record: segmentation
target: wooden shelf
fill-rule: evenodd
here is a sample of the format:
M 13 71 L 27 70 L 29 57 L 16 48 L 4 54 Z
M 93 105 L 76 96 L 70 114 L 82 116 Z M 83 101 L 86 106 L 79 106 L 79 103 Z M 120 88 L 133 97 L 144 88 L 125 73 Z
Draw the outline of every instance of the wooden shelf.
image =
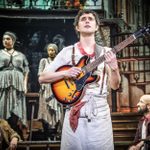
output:
M 48 19 L 74 19 L 78 11 L 78 9 L 57 9 L 51 10 L 35 9 L 10 9 L 0 8 L 0 18 L 23 19 L 39 19 L 37 20 L 43 19 L 41 20 Z M 99 14 L 100 18 L 104 18 L 105 12 L 105 11 L 101 9 L 102 10 L 97 10 L 95 11 Z
M 135 86 L 139 86 L 146 85 L 150 84 L 150 81 L 146 81 L 144 82 L 140 82 L 134 83 L 130 83 L 130 85 Z
M 150 57 L 149 56 L 139 57 L 141 56 L 137 56 L 135 57 L 130 57 L 124 58 L 126 57 L 122 58 L 117 58 L 118 62 L 125 62 L 138 61 L 143 61 L 150 60 Z
M 135 71 L 120 71 L 121 74 L 132 74 L 141 73 L 145 73 L 150 72 L 150 70 L 139 70 Z

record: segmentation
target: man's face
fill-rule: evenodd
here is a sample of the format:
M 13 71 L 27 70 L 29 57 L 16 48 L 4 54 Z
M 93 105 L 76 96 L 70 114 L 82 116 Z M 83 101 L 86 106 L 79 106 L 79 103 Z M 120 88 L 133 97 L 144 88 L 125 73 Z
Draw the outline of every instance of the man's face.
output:
M 141 99 L 137 105 L 138 109 L 139 114 L 140 113 L 146 113 L 147 111 L 147 104 L 142 100 Z
M 84 15 L 80 16 L 78 24 L 76 27 L 76 30 L 81 33 L 95 33 L 98 29 L 98 24 L 97 26 L 96 21 L 94 15 L 90 13 L 86 14 L 82 14 Z
M 6 49 L 10 49 L 13 48 L 14 42 L 10 36 L 8 35 L 4 35 L 3 38 L 3 45 Z

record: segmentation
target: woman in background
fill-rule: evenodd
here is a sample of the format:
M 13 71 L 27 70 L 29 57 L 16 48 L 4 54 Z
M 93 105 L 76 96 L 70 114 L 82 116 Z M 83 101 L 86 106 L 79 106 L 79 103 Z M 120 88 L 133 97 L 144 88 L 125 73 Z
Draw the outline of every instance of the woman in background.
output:
M 59 128 L 56 129 L 60 130 L 62 122 L 63 114 L 63 109 L 62 105 L 58 103 L 55 99 L 52 94 L 51 87 L 51 85 L 49 84 L 41 84 L 40 87 L 40 97 L 39 104 L 38 119 L 42 120 L 44 124 L 42 125 L 46 126 L 51 129 L 55 129 L 58 124 Z M 49 44 L 48 44 L 46 48 L 47 50 L 48 58 L 42 58 L 39 64 L 38 76 L 39 75 L 44 71 L 44 70 L 47 66 L 48 65 L 53 61 L 58 51 L 58 48 L 56 44 L 51 43 Z M 58 131 L 56 132 L 61 132 L 59 131 Z
M 18 125 L 22 125 L 26 127 L 27 126 L 26 107 L 25 93 L 27 92 L 27 87 L 28 75 L 29 71 L 28 62 L 25 55 L 15 49 L 14 50 L 14 46 L 16 41 L 16 36 L 14 33 L 10 32 L 5 32 L 3 36 L 3 44 L 4 48 L 0 50 L 0 118 L 6 119 L 14 130 L 18 131 Z

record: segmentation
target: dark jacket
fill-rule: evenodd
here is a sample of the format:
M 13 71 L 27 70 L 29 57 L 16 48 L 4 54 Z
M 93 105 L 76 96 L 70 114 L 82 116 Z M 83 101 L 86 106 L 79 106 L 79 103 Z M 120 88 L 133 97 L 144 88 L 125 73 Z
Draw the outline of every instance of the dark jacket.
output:
M 149 142 L 150 138 L 150 118 L 148 118 L 142 117 L 139 121 L 136 133 L 134 140 L 134 144 L 132 145 L 135 145 L 141 141 L 142 139 L 142 126 L 145 119 L 146 131 L 146 139 L 144 139 L 148 141 L 146 142 L 148 146 L 149 149 L 150 147 L 150 140 Z

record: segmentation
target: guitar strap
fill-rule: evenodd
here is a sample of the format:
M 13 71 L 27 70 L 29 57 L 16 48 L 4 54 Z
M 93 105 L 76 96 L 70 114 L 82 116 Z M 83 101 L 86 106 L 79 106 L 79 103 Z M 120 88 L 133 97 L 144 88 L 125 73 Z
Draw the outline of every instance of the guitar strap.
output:
M 72 65 L 75 66 L 75 48 L 73 44 L 72 55 Z
M 102 84 L 100 90 L 100 94 L 102 94 L 103 90 L 105 77 L 106 70 L 105 63 L 104 66 L 102 77 Z M 100 54 L 100 52 L 97 44 L 96 43 L 95 52 L 96 58 L 98 58 Z M 104 53 L 105 53 L 105 49 L 103 48 L 104 49 Z
M 104 83 L 105 75 L 106 69 L 105 68 L 105 64 L 104 67 L 102 77 L 102 86 L 101 84 L 100 94 L 102 95 Z
M 95 50 L 95 58 L 98 58 L 100 54 L 99 48 L 97 44 L 96 43 Z

